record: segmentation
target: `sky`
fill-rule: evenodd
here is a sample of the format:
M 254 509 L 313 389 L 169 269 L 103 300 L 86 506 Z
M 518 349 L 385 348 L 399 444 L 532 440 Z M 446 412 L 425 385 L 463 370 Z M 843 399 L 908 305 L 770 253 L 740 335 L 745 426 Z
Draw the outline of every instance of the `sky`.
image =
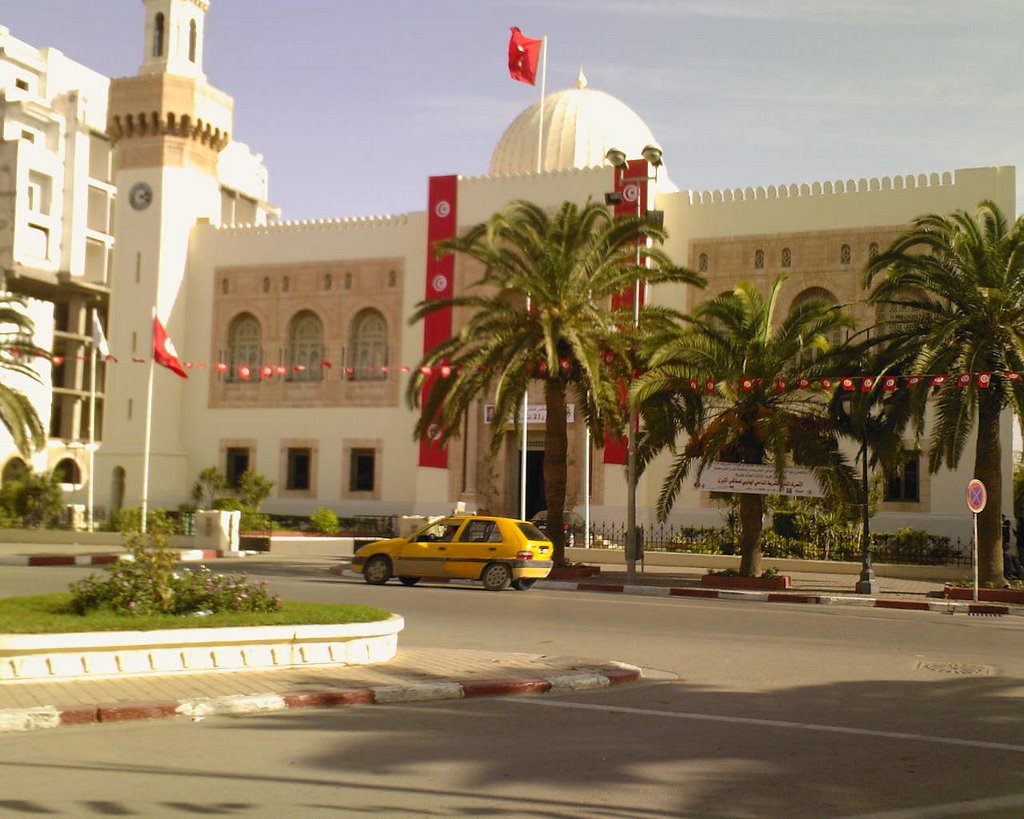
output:
M 1024 3 L 1016 0 L 618 0 L 211 0 L 206 22 L 204 68 L 208 79 L 235 99 L 234 137 L 262 155 L 270 171 L 270 198 L 288 220 L 402 213 L 424 209 L 430 175 L 485 175 L 492 150 L 513 118 L 538 99 L 539 89 L 511 80 L 507 72 L 508 27 L 519 26 L 528 37 L 548 37 L 547 92 L 572 87 L 581 66 L 591 86 L 621 99 L 645 120 L 661 145 L 671 178 L 680 188 L 702 190 L 947 171 L 964 167 L 1015 165 L 1024 191 Z M 0 24 L 34 47 L 50 46 L 110 77 L 134 75 L 143 59 L 143 0 L 0 0 Z

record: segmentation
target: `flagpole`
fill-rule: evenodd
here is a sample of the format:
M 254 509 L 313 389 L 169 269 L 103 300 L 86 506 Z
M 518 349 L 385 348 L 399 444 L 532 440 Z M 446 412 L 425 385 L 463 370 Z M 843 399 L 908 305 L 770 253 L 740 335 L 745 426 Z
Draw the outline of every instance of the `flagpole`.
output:
M 91 347 L 90 360 L 90 386 L 89 415 L 88 464 L 89 478 L 87 496 L 87 531 L 94 532 L 94 504 L 95 464 L 94 450 L 95 446 L 96 377 L 97 353 L 95 338 Z M 93 321 L 98 320 L 94 309 Z
M 155 344 L 151 335 L 147 391 L 147 398 L 145 420 L 145 435 L 143 465 L 141 515 L 141 532 L 145 535 L 147 527 L 146 523 L 148 507 L 149 475 L 151 442 L 152 408 L 155 360 Z M 154 331 L 156 317 L 156 307 L 152 306 L 150 326 L 152 335 Z
M 526 506 L 528 431 L 528 387 L 523 399 L 523 418 L 521 448 L 520 517 L 525 520 L 527 515 Z M 541 55 L 541 77 L 538 133 L 536 163 L 536 173 L 540 174 L 543 170 L 543 139 L 544 105 L 546 78 L 547 38 L 546 36 L 542 38 Z M 526 303 L 527 313 L 531 310 L 531 301 L 528 294 Z

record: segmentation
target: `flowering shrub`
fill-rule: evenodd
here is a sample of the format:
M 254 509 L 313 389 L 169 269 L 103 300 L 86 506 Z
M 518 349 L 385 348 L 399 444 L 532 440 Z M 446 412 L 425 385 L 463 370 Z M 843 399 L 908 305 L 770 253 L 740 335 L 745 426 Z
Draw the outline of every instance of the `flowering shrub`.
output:
M 259 612 L 279 610 L 282 606 L 280 598 L 268 592 L 265 581 L 252 582 L 244 575 L 214 574 L 206 565 L 194 570 L 187 569 L 175 570 L 176 553 L 168 548 L 166 535 L 154 534 L 147 539 L 139 535 L 126 537 L 126 546 L 131 558 L 108 566 L 104 574 L 95 574 L 71 584 L 72 606 L 79 614 L 101 608 L 125 614 L 206 614 L 222 612 Z

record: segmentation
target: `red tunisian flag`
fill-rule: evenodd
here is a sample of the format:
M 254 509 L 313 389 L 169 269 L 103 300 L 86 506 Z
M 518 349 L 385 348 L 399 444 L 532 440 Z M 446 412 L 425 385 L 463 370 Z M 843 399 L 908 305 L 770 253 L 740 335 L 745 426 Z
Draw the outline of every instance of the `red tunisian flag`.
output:
M 155 362 L 177 374 L 184 379 L 189 378 L 180 360 L 172 342 L 159 319 L 154 317 L 153 340 L 153 354 Z
M 535 86 L 538 63 L 543 40 L 526 37 L 518 27 L 510 27 L 511 35 L 508 52 L 508 61 L 510 76 L 515 80 Z

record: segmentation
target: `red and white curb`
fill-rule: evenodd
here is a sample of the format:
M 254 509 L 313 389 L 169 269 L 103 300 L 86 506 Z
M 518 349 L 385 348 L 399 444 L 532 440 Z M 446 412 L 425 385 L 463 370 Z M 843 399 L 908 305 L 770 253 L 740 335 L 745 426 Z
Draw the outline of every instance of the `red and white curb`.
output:
M 545 581 L 540 582 L 537 586 L 549 589 L 631 594 L 658 597 L 690 597 L 750 602 L 772 602 L 796 604 L 841 605 L 907 610 L 932 611 L 948 614 L 1009 615 L 1024 616 L 1024 606 L 944 600 L 912 600 L 812 593 L 723 590 L 688 587 L 667 587 L 591 582 Z
M 401 685 L 375 686 L 366 688 L 294 692 L 282 694 L 252 694 L 146 703 L 67 707 L 44 706 L 20 709 L 0 709 L 0 732 L 24 732 L 70 725 L 117 722 L 183 716 L 198 720 L 211 716 L 265 713 L 300 708 L 321 708 L 352 705 L 393 704 L 483 697 L 567 693 L 598 689 L 639 680 L 642 675 L 641 668 L 624 663 L 612 662 L 598 669 L 529 679 L 457 681 Z
M 44 555 L 46 554 L 27 555 L 0 556 L 0 565 L 29 566 L 79 566 L 102 565 L 113 563 L 119 560 L 130 560 L 130 556 L 125 553 L 113 554 L 88 554 L 82 555 L 64 554 Z M 223 557 L 225 553 L 221 550 L 210 550 L 195 549 L 191 550 L 180 550 L 177 562 L 192 562 Z

